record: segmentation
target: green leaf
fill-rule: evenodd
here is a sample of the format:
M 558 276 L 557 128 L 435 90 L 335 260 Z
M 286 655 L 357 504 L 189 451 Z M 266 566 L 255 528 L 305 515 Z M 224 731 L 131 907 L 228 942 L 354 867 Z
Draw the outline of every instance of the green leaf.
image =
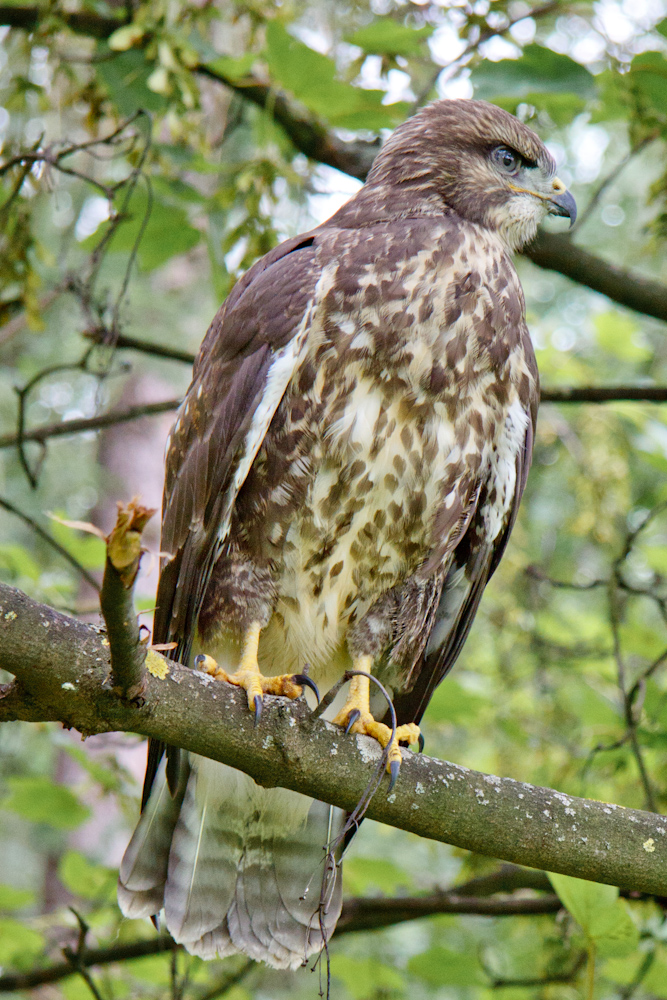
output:
M 466 723 L 477 716 L 479 712 L 486 704 L 485 700 L 476 694 L 466 691 L 456 680 L 448 678 L 445 682 L 437 688 L 428 708 L 428 716 L 430 721 L 439 722 L 449 722 L 457 725 Z
M 21 889 L 6 885 L 0 885 L 0 910 L 7 911 L 17 910 L 29 905 L 34 901 L 34 894 L 31 890 Z
M 137 257 L 142 271 L 151 271 L 161 266 L 172 257 L 190 250 L 200 241 L 202 234 L 189 223 L 187 215 L 183 209 L 166 203 L 156 197 L 150 201 L 144 189 L 134 191 L 126 212 L 127 218 L 116 229 L 108 245 L 108 253 L 132 252 L 139 238 Z M 94 234 L 82 242 L 82 247 L 87 250 L 93 250 L 105 236 L 111 223 L 105 221 Z
M 44 937 L 38 932 L 11 918 L 0 918 L 0 966 L 9 965 L 19 969 L 29 968 L 37 957 L 43 952 L 45 945 Z
M 654 30 L 662 35 L 667 38 L 667 18 L 662 20 L 662 21 L 655 25 Z
M 237 59 L 230 56 L 223 56 L 207 63 L 207 68 L 214 72 L 228 79 L 237 80 L 247 76 L 250 72 L 254 63 L 257 61 L 257 56 L 253 53 L 246 53 Z
M 137 43 L 141 41 L 145 34 L 144 29 L 139 25 L 135 23 L 117 28 L 108 39 L 109 48 L 115 51 L 125 51 L 131 48 Z
M 130 49 L 111 58 L 104 58 L 95 64 L 95 72 L 121 116 L 128 116 L 140 109 L 155 112 L 165 111 L 168 105 L 166 98 L 148 88 L 147 81 L 154 69 L 154 64 L 147 60 L 144 50 Z M 108 56 L 112 51 L 105 45 L 100 45 L 99 54 Z
M 617 311 L 610 311 L 596 315 L 593 321 L 596 332 L 597 343 L 606 351 L 622 361 L 635 362 L 645 360 L 651 357 L 651 351 L 637 340 L 639 331 L 635 323 L 630 319 Z
M 484 985 L 487 981 L 481 969 L 475 956 L 469 953 L 458 953 L 441 946 L 435 946 L 425 952 L 412 957 L 409 961 L 407 967 L 412 974 L 434 987 L 445 986 L 463 986 Z
M 363 960 L 357 959 L 339 953 L 333 955 L 331 961 L 331 972 L 333 976 L 343 982 L 355 1000 L 374 1000 L 380 994 L 388 997 L 396 991 L 402 995 L 404 984 L 404 980 L 401 974 L 395 969 L 382 962 L 372 959 Z
M 646 994 L 663 1000 L 667 1000 L 667 961 L 659 959 L 654 961 L 648 973 L 642 981 L 642 990 L 646 991 Z
M 639 94 L 647 103 L 651 109 L 659 114 L 662 118 L 667 102 L 667 60 L 662 52 L 650 51 L 636 56 L 632 61 L 629 77 L 629 81 L 634 92 Z
M 102 539 L 94 535 L 69 526 L 61 521 L 53 519 L 51 523 L 51 532 L 54 538 L 82 565 L 88 569 L 102 569 L 105 563 L 106 553 L 106 546 Z M 58 517 L 65 518 L 66 514 L 62 511 L 55 511 Z
M 372 130 L 393 126 L 407 114 L 409 107 L 404 101 L 386 106 L 382 104 L 385 95 L 383 91 L 358 88 L 336 79 L 336 65 L 330 58 L 311 49 L 288 33 L 280 23 L 273 21 L 267 25 L 267 58 L 271 75 L 312 111 L 335 126 L 353 129 L 368 129 Z
M 78 851 L 70 850 L 64 854 L 59 864 L 58 873 L 63 884 L 74 894 L 86 899 L 110 901 L 114 898 L 117 878 L 116 871 L 91 862 L 82 854 Z
M 392 18 L 387 17 L 376 20 L 346 37 L 346 41 L 361 48 L 367 53 L 397 56 L 408 56 L 418 54 L 422 49 L 424 41 L 430 37 L 434 30 L 432 26 L 425 26 L 418 28 L 412 28 L 398 22 Z
M 581 927 L 585 935 L 595 946 L 598 953 L 605 957 L 622 957 L 631 953 L 638 945 L 639 933 L 623 901 L 618 898 L 618 887 L 582 880 L 559 874 L 548 873 L 553 886 L 559 897 L 569 912 Z
M 408 886 L 411 882 L 410 876 L 390 860 L 382 858 L 357 857 L 347 860 L 344 869 L 344 875 L 347 892 L 362 895 L 373 889 L 389 894 L 395 893 L 398 888 Z
M 10 795 L 0 802 L 0 807 L 11 811 L 33 822 L 43 823 L 61 829 L 73 829 L 88 819 L 89 811 L 68 788 L 54 783 L 47 778 L 35 776 L 19 777 L 13 776 L 6 779 L 10 790 Z
M 33 581 L 38 581 L 41 574 L 41 569 L 28 551 L 22 546 L 15 544 L 7 544 L 5 545 L 0 545 L 0 569 L 5 569 L 15 577 L 24 576 Z
M 472 71 L 471 80 L 475 89 L 475 97 L 488 100 L 501 97 L 511 97 L 527 99 L 528 95 L 555 93 L 570 93 L 581 99 L 592 98 L 596 92 L 594 78 L 587 69 L 567 56 L 536 44 L 526 45 L 521 57 L 514 60 L 509 59 L 496 62 L 484 60 Z

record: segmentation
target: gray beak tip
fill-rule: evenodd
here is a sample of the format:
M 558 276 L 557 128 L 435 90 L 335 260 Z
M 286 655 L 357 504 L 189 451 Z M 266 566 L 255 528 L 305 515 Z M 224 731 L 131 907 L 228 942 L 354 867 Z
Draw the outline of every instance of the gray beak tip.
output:
M 568 190 L 562 193 L 554 196 L 550 199 L 550 214 L 569 218 L 570 222 L 570 230 L 575 223 L 577 215 L 577 206 L 574 198 Z

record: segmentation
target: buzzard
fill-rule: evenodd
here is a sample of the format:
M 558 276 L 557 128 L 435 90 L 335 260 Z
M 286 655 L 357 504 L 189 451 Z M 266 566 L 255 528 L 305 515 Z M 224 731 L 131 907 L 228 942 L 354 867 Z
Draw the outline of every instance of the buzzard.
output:
M 298 697 L 306 685 L 329 689 L 349 667 L 357 669 L 344 704 L 334 705 L 333 721 L 354 732 L 371 734 L 387 748 L 392 782 L 400 764 L 399 742 L 416 742 L 424 708 L 462 649 L 483 591 L 507 544 L 529 468 L 539 391 L 536 365 L 525 321 L 524 299 L 510 253 L 532 239 L 545 213 L 575 218 L 575 200 L 556 176 L 553 158 L 535 133 L 505 111 L 480 101 L 443 100 L 424 108 L 389 137 L 361 190 L 327 222 L 280 245 L 257 262 L 236 285 L 208 330 L 168 444 L 161 548 L 171 556 L 161 570 L 153 641 L 179 643 L 174 656 L 246 690 L 249 707 L 259 718 L 265 693 Z M 344 819 L 340 811 L 289 790 L 261 788 L 239 770 L 151 742 L 142 815 L 122 862 L 119 881 L 120 908 L 130 917 L 153 916 L 164 908 L 167 930 L 191 952 L 206 958 L 240 952 L 278 967 L 296 967 L 321 946 L 334 929 L 341 907 L 340 876 L 324 863 L 323 845 L 334 842 Z M 385 711 L 368 692 L 371 671 L 393 695 L 399 728 L 395 734 L 372 714 Z

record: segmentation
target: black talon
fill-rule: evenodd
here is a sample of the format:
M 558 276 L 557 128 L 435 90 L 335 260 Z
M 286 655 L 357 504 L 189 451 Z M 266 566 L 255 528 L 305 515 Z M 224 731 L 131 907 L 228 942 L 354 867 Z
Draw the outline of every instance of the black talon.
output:
M 254 725 L 257 726 L 260 721 L 262 713 L 263 705 L 263 699 L 261 695 L 256 695 L 254 701 Z
M 350 731 L 355 722 L 359 719 L 360 715 L 360 710 L 355 708 L 350 711 L 345 731 L 348 735 Z
M 395 785 L 398 778 L 400 767 L 400 761 L 396 760 L 391 762 L 390 767 L 390 778 L 389 793 L 391 793 Z
M 418 751 L 420 754 L 423 753 L 425 744 L 425 740 L 423 734 L 420 732 L 418 740 Z
M 307 687 L 311 689 L 315 695 L 318 705 L 320 700 L 319 691 L 316 684 L 310 678 L 306 673 L 294 674 L 290 679 L 292 682 L 303 687 Z
M 150 919 L 154 926 L 159 933 L 160 928 L 160 924 L 159 913 L 157 913 L 150 916 Z

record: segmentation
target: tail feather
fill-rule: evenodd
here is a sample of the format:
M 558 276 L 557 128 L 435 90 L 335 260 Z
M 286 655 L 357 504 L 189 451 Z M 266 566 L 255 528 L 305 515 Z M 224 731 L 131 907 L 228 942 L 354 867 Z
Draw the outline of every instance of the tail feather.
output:
M 243 851 L 242 817 L 235 808 L 236 790 L 235 772 L 223 765 L 215 766 L 220 778 L 218 782 L 210 780 L 211 762 L 191 756 L 192 772 L 174 832 L 169 855 L 168 875 L 164 900 L 166 922 L 172 936 L 180 943 L 194 942 L 218 926 L 233 900 L 237 875 L 237 866 Z M 232 780 L 227 780 L 226 772 L 230 772 Z
M 119 905 L 126 916 L 136 918 L 151 916 L 159 912 L 162 907 L 167 874 L 170 845 L 181 807 L 189 772 L 187 761 L 183 761 L 175 797 L 170 795 L 165 778 L 166 761 L 162 763 L 152 792 L 124 855 L 120 868 L 118 886 Z
M 342 901 L 339 871 L 331 884 L 326 875 L 326 845 L 330 835 L 336 837 L 343 821 L 342 812 L 286 789 L 264 789 L 239 771 L 191 754 L 181 754 L 184 762 L 175 799 L 167 792 L 163 763 L 148 803 L 122 862 L 118 900 L 125 915 L 139 916 L 155 914 L 164 904 L 166 925 L 173 938 L 201 958 L 223 957 L 240 952 L 278 968 L 295 968 L 320 947 L 335 927 Z M 324 882 L 330 897 L 325 906 L 320 905 Z
M 251 940 L 257 942 L 255 952 L 263 958 L 268 951 L 278 963 L 288 966 L 291 960 L 291 953 L 276 940 L 274 930 L 277 922 L 278 904 L 275 882 L 273 893 L 263 883 L 270 881 L 271 871 L 271 855 L 264 840 L 255 834 L 246 841 L 241 871 L 236 886 L 236 896 L 235 903 L 229 916 L 230 931 L 235 939 Z M 256 957 L 249 948 L 247 953 Z

